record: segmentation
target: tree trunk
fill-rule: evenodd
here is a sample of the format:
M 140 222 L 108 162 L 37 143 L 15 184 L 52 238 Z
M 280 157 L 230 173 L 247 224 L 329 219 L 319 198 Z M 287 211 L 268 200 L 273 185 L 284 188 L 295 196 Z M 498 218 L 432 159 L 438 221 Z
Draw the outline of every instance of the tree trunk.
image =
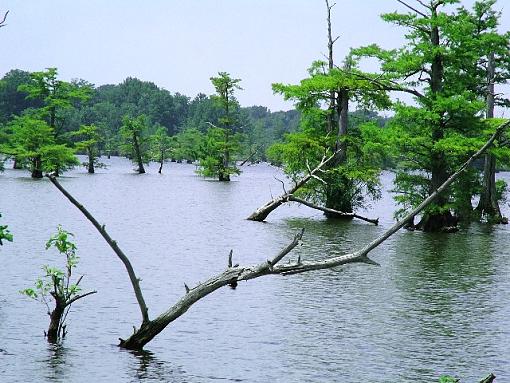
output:
M 324 170 L 326 167 L 339 153 L 337 151 L 327 158 L 324 157 L 318 165 L 305 176 L 298 181 L 288 192 L 285 189 L 283 194 L 278 197 L 274 198 L 256 210 L 247 218 L 248 220 L 257 221 L 261 222 L 265 220 L 269 214 L 277 208 L 284 203 L 288 201 L 288 197 L 293 194 L 303 186 L 310 180 L 316 177 L 316 174 Z
M 43 177 L 42 166 L 42 161 L 40 156 L 39 156 L 32 158 L 32 170 L 31 177 L 34 178 L 39 179 Z
M 479 203 L 476 210 L 480 217 L 486 217 L 489 222 L 494 223 L 508 223 L 508 220 L 502 215 L 497 197 L 496 186 L 496 180 L 495 176 L 496 170 L 496 159 L 494 155 L 487 152 L 484 158 L 484 169 L 482 186 L 482 190 Z
M 226 129 L 225 127 L 225 149 L 223 154 L 222 163 L 218 176 L 219 181 L 229 182 L 230 180 L 230 174 L 228 173 L 228 169 L 230 161 L 230 154 L 228 148 L 229 138 L 229 134 L 228 129 L 229 129 L 228 125 Z M 228 113 L 228 108 L 227 110 L 227 115 Z
M 449 199 L 443 195 L 441 195 L 436 199 L 435 204 L 439 211 L 431 214 L 425 213 L 416 227 L 424 231 L 441 231 L 445 230 L 449 231 L 451 227 L 455 227 L 458 221 L 446 207 L 445 207 Z M 431 154 L 431 181 L 429 193 L 431 194 L 448 179 L 447 164 L 445 157 L 445 153 L 441 151 L 436 151 Z M 443 88 L 444 67 L 443 58 L 439 50 L 435 55 L 432 61 L 431 72 L 431 87 L 432 97 L 438 96 Z M 442 121 L 438 121 L 433 127 L 432 132 L 432 143 L 435 144 L 444 137 L 444 126 Z M 433 26 L 430 33 L 431 44 L 435 47 L 440 47 L 440 35 L 438 26 Z M 432 22 L 438 18 L 437 9 L 440 4 L 439 2 L 432 9 Z
M 47 334 L 46 333 L 48 342 L 55 343 L 59 340 L 59 336 L 61 321 L 64 313 L 65 305 L 57 299 L 55 309 L 51 312 L 50 317 L 50 323 Z
M 352 187 L 351 181 L 344 176 L 333 175 L 325 187 L 325 204 L 326 208 L 332 209 L 348 213 L 353 213 L 353 205 L 350 191 Z M 335 145 L 335 150 L 339 151 L 339 154 L 334 161 L 331 162 L 331 168 L 336 167 L 346 162 L 347 158 L 347 143 L 345 139 L 348 133 L 349 92 L 345 89 L 341 89 L 338 93 L 337 106 L 337 114 L 338 126 L 337 137 Z M 329 218 L 340 218 L 336 215 L 325 212 L 325 216 Z
M 143 167 L 143 162 L 140 149 L 139 142 L 137 134 L 133 131 L 133 144 L 134 146 L 136 159 L 138 166 L 137 172 L 140 174 L 144 174 L 145 172 L 144 165 Z
M 508 223 L 507 219 L 503 217 L 500 208 L 498 201 L 496 189 L 496 179 L 495 175 L 496 171 L 496 158 L 493 153 L 487 152 L 484 157 L 484 167 L 482 187 L 479 203 L 476 209 L 477 214 L 482 218 L 487 217 L 488 221 L 492 223 Z M 490 54 L 488 60 L 487 77 L 488 83 L 486 99 L 487 106 L 486 117 L 488 119 L 494 118 L 495 96 L 495 86 L 494 82 L 495 72 L 495 61 L 494 54 Z
M 94 157 L 91 148 L 88 148 L 88 172 L 89 174 L 93 174 L 95 173 L 94 164 Z
M 331 10 L 335 4 L 330 6 L 329 1 L 325 0 L 327 8 L 327 16 L 328 38 L 328 68 L 330 72 L 334 69 L 334 57 L 333 50 L 336 39 L 333 39 L 332 34 L 331 14 Z M 335 122 L 336 100 L 336 92 L 332 90 L 329 94 L 330 100 L 329 106 L 328 123 L 328 132 L 333 133 Z
M 22 165 L 21 164 L 17 157 L 14 157 L 13 164 L 13 169 L 20 170 L 18 169 L 22 169 Z
M 148 309 L 144 299 L 140 285 L 140 278 L 137 277 L 131 264 L 127 256 L 122 251 L 115 240 L 112 239 L 106 230 L 104 225 L 100 225 L 99 223 L 85 207 L 81 204 L 70 194 L 66 191 L 53 175 L 46 175 L 50 180 L 61 193 L 74 205 L 78 208 L 93 225 L 96 228 L 124 265 L 128 274 L 142 315 L 143 323 L 149 321 Z M 88 293 L 73 299 L 75 300 L 90 294 Z M 68 304 L 72 303 L 71 300 Z
M 162 160 L 160 163 L 160 165 L 158 171 L 159 174 L 162 174 L 162 170 L 164 161 Z

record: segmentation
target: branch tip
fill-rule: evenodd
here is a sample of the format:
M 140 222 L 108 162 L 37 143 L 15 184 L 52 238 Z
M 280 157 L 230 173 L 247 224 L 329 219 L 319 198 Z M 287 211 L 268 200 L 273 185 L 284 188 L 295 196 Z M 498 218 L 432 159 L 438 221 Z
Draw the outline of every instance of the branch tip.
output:
M 232 262 L 233 250 L 231 249 L 229 253 L 228 260 L 228 267 L 231 268 L 232 266 Z

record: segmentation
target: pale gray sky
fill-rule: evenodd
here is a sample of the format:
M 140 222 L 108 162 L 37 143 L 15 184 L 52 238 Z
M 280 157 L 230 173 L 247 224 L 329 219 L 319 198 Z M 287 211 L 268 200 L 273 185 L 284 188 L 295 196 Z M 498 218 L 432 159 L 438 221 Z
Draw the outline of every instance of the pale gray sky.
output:
M 219 71 L 226 71 L 241 79 L 244 90 L 237 94 L 241 105 L 264 105 L 274 110 L 287 109 L 292 106 L 271 93 L 272 82 L 296 83 L 307 75 L 306 70 L 313 60 L 321 59 L 326 51 L 325 5 L 323 0 L 41 0 L 1 0 L 0 11 L 10 10 L 6 28 L 0 29 L 0 77 L 13 68 L 31 71 L 42 70 L 47 67 L 57 67 L 62 79 L 83 78 L 97 85 L 120 82 L 128 76 L 150 81 L 170 91 L 193 96 L 199 92 L 214 93 L 209 78 Z M 398 47 L 401 43 L 403 30 L 383 22 L 379 17 L 381 13 L 405 9 L 395 0 L 337 0 L 333 15 L 334 34 L 341 36 L 336 45 L 336 57 L 339 62 L 351 47 L 369 44 L 375 42 L 385 47 Z M 505 30 L 510 29 L 510 0 L 499 0 L 498 7 L 503 10 L 502 24 Z M 463 4 L 468 5 L 473 2 L 465 0 Z

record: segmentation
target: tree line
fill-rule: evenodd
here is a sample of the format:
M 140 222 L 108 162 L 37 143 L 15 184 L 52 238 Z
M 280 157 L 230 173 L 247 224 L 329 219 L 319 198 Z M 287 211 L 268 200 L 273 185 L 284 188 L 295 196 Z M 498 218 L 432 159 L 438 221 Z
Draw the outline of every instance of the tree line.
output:
M 56 68 L 49 68 L 43 71 L 31 73 L 16 69 L 6 73 L 0 81 L 0 151 L 4 156 L 13 158 L 15 167 L 25 167 L 30 169 L 34 178 L 41 178 L 44 171 L 54 171 L 58 173 L 78 164 L 74 152 L 87 155 L 87 161 L 83 164 L 91 174 L 97 167 L 105 166 L 98 159 L 100 155 L 123 155 L 132 159 L 140 173 L 144 172 L 143 165 L 151 161 L 160 162 L 160 171 L 165 160 L 200 162 L 201 174 L 227 180 L 232 172 L 239 172 L 233 163 L 248 157 L 252 161 L 267 160 L 266 150 L 273 142 L 282 140 L 285 133 L 296 130 L 299 122 L 299 113 L 295 110 L 284 112 L 273 112 L 262 106 L 240 107 L 233 90 L 240 90 L 239 86 L 230 89 L 231 84 L 238 84 L 240 80 L 231 78 L 229 74 L 222 72 L 211 79 L 218 94 L 208 96 L 202 93 L 193 98 L 176 93 L 172 94 L 152 83 L 134 78 L 128 78 L 120 84 L 95 87 L 85 80 L 64 81 L 60 79 Z M 223 156 L 229 154 L 227 161 L 220 161 L 220 151 Z

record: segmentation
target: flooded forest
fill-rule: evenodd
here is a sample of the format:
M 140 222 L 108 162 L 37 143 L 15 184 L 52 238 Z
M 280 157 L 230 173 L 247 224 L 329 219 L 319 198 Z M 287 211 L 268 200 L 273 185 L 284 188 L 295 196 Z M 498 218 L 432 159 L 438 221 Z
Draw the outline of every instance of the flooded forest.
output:
M 103 25 L 117 23 L 115 2 L 98 6 L 91 34 L 59 49 L 49 62 L 38 54 L 38 43 L 51 50 L 57 43 L 48 38 L 51 28 L 40 14 L 37 31 L 24 27 L 46 0 L 33 7 L 10 1 L 0 7 L 0 42 L 5 53 L 17 45 L 33 51 L 32 57 L 8 57 L 0 67 L 0 382 L 192 382 L 391 382 L 488 383 L 510 381 L 510 193 L 510 131 L 508 83 L 510 72 L 510 24 L 503 0 L 388 0 L 383 3 L 315 0 L 306 5 L 281 1 L 252 4 L 228 1 L 154 2 L 154 24 L 146 24 L 146 10 L 128 0 L 122 12 L 140 14 L 140 26 L 132 25 L 144 41 L 131 40 L 122 51 L 122 31 L 116 35 Z M 163 85 L 156 57 L 142 58 L 144 64 L 118 82 L 112 73 L 129 67 L 128 52 L 155 44 L 164 55 L 161 18 L 175 13 L 185 23 L 194 23 L 190 31 L 174 28 L 173 41 L 201 41 L 190 57 L 175 48 L 171 59 L 189 67 L 176 75 L 201 84 L 201 91 Z M 248 53 L 270 43 L 264 36 L 291 36 L 291 15 L 278 26 L 263 23 L 263 12 L 285 13 L 292 6 L 309 17 L 300 27 L 316 30 L 320 39 L 306 62 L 290 58 L 283 63 Z M 101 39 L 118 42 L 101 61 L 109 81 L 77 78 L 85 68 L 66 61 L 89 43 L 100 45 Z M 213 60 L 234 36 L 223 19 L 233 12 L 240 17 L 231 23 L 246 23 L 246 37 L 254 30 L 259 38 L 233 48 L 229 66 L 213 64 Z M 61 21 L 72 14 L 78 32 L 87 22 L 83 1 L 62 6 Z M 259 60 L 287 69 L 289 76 L 267 82 Z M 377 17 L 368 40 L 352 46 L 350 38 L 370 27 L 369 13 Z M 271 91 L 278 103 L 259 97 L 256 104 L 245 102 L 258 88 Z M 302 54 L 309 42 L 290 39 L 286 50 Z M 213 29 L 192 20 L 218 19 Z M 236 64 L 238 59 L 254 60 L 253 66 Z M 195 64 L 207 70 L 208 76 L 193 70 Z M 146 69 L 161 81 L 147 80 Z M 301 77 L 288 78 L 295 67 Z M 397 40 L 384 39 L 385 30 Z

